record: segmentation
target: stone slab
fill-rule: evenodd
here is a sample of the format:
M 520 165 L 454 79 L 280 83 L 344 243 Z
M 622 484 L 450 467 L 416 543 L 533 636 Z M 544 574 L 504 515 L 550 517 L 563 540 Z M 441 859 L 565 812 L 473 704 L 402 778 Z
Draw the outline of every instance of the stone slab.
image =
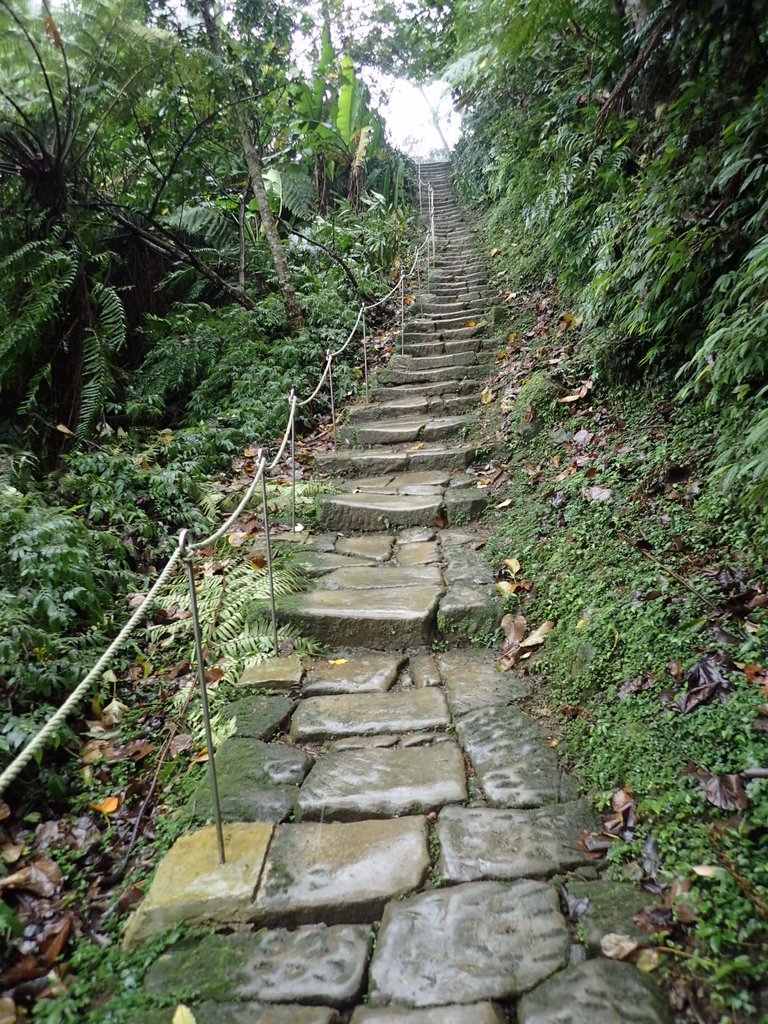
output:
M 425 527 L 416 527 L 402 530 L 398 537 L 399 545 L 427 543 L 435 539 L 436 533 L 435 528 Z
M 424 471 L 418 472 L 413 471 L 396 474 L 392 479 L 392 486 L 398 489 L 417 485 L 441 487 L 446 487 L 450 479 L 450 473 L 443 471 Z
M 570 942 L 567 926 L 559 911 L 557 895 L 550 885 L 526 879 L 507 885 L 496 882 L 476 882 L 424 893 L 386 906 L 371 969 L 371 1003 L 419 1007 L 513 997 L 527 991 L 567 964 Z
M 332 646 L 346 644 L 398 650 L 430 643 L 435 634 L 436 609 L 443 590 L 435 586 L 409 586 L 388 588 L 316 591 L 282 598 L 277 605 L 280 620 L 293 622 L 306 633 Z
M 224 826 L 226 864 L 219 865 L 216 832 L 213 826 L 183 835 L 177 840 L 160 863 L 147 894 L 128 922 L 123 941 L 125 948 L 133 948 L 153 935 L 163 932 L 178 924 L 203 925 L 214 923 L 234 924 L 249 919 L 252 897 L 256 889 L 273 831 L 272 824 L 232 824 Z
M 429 652 L 411 657 L 410 662 L 410 669 L 413 685 L 417 688 L 439 686 L 441 682 L 440 675 L 434 657 Z
M 406 567 L 411 566 L 425 565 L 439 561 L 440 557 L 438 546 L 435 542 L 427 542 L 423 543 L 400 544 L 397 549 L 397 559 L 398 565 Z
M 478 552 L 474 551 L 468 546 L 455 547 L 444 539 L 442 548 L 444 563 L 444 574 L 447 582 L 451 584 L 467 584 L 471 583 L 488 584 L 493 583 L 493 574 L 490 568 Z
M 440 569 L 436 566 L 405 567 L 385 565 L 367 567 L 338 569 L 320 580 L 320 588 L 324 590 L 349 589 L 367 590 L 385 588 L 420 587 L 426 585 L 441 586 L 442 580 Z
M 480 708 L 459 719 L 457 725 L 459 740 L 474 766 L 480 786 L 488 802 L 495 807 L 534 807 L 557 802 L 561 799 L 562 788 L 555 751 L 544 744 L 546 733 L 537 721 L 512 706 Z
M 505 705 L 523 698 L 529 693 L 531 685 L 513 672 L 497 672 L 495 656 L 490 652 L 478 650 L 453 650 L 438 655 L 438 663 L 445 687 L 449 705 L 454 716 L 458 717 L 474 710 L 488 706 Z
M 242 698 L 226 706 L 221 713 L 221 720 L 226 723 L 234 719 L 234 732 L 237 736 L 263 740 L 269 739 L 284 726 L 293 711 L 296 701 L 285 696 L 268 696 L 256 695 Z
M 336 551 L 341 554 L 351 555 L 381 562 L 386 561 L 390 558 L 394 541 L 393 536 L 381 535 L 360 537 L 340 538 L 336 545 Z
M 518 1005 L 517 1018 L 519 1024 L 668 1024 L 671 1018 L 666 1002 L 654 980 L 646 973 L 640 971 L 630 963 L 604 959 L 596 959 L 571 967 L 554 977 L 523 997 Z
M 351 693 L 380 693 L 389 690 L 396 680 L 400 669 L 406 660 L 403 655 L 357 651 L 347 656 L 343 654 L 333 655 L 327 660 L 312 663 L 305 678 L 302 693 L 306 697 L 330 694 Z M 333 665 L 334 661 L 343 663 Z
M 449 488 L 444 497 L 445 512 L 447 521 L 450 525 L 461 524 L 479 518 L 489 503 L 488 493 L 476 487 L 457 487 Z M 488 568 L 484 566 L 484 570 Z
M 588 856 L 576 848 L 581 829 L 595 824 L 584 801 L 532 809 L 511 810 L 480 807 L 449 807 L 442 810 L 438 818 L 437 831 L 441 846 L 438 874 L 452 882 L 464 882 L 484 879 L 513 879 L 527 877 L 544 877 L 590 863 Z
M 335 1018 L 335 1012 L 328 1007 L 272 1004 L 245 1002 L 238 1003 L 228 1002 L 204 1002 L 194 1004 L 190 1007 L 196 1024 L 332 1024 Z M 173 1024 L 176 1007 L 156 1010 L 132 1018 L 131 1024 Z
M 419 1010 L 393 1008 L 357 1007 L 353 1013 L 350 1024 L 503 1024 L 506 1019 L 498 1008 L 488 1001 L 464 1006 L 445 1006 Z
M 198 999 L 217 1001 L 251 1001 L 273 1003 L 318 1003 L 333 1007 L 349 1004 L 361 994 L 368 956 L 369 930 L 366 926 L 349 925 L 331 926 L 307 926 L 293 931 L 281 929 L 263 930 L 255 933 L 211 934 L 199 942 L 173 948 L 160 956 L 150 968 L 145 979 L 145 989 L 150 993 L 167 997 L 181 990 L 194 993 Z
M 441 600 L 438 612 L 438 627 L 442 637 L 451 642 L 458 643 L 487 642 L 487 638 L 495 632 L 501 617 L 501 608 L 490 586 L 454 584 L 449 586 L 447 592 Z
M 342 554 L 312 551 L 302 552 L 300 557 L 306 572 L 313 579 L 321 577 L 337 569 L 344 568 L 351 568 L 376 564 L 375 559 L 355 557 Z
M 386 902 L 414 891 L 423 883 L 430 863 L 426 839 L 426 819 L 422 817 L 403 817 L 398 819 L 326 824 L 305 823 L 280 825 L 275 832 L 256 899 L 259 922 L 292 927 L 303 924 L 322 922 L 327 924 L 372 922 L 380 918 Z
M 316 763 L 299 792 L 298 805 L 301 816 L 306 819 L 345 820 L 386 817 L 402 814 L 424 813 L 449 803 L 463 802 L 467 797 L 463 758 L 455 743 L 445 743 L 432 747 L 335 750 L 325 755 Z
M 224 740 L 216 754 L 217 782 L 223 817 L 225 821 L 278 822 L 285 820 L 292 812 L 299 786 L 311 767 L 312 758 L 302 750 L 280 743 L 267 743 L 243 737 L 234 736 Z M 208 771 L 187 805 L 187 812 L 197 817 L 212 818 L 213 811 Z
M 291 727 L 291 736 L 295 742 L 321 741 L 344 736 L 398 733 L 445 728 L 450 721 L 445 697 L 438 688 L 431 688 L 392 693 L 368 693 L 346 694 L 313 697 L 301 702 L 293 716 Z
M 260 664 L 247 669 L 239 679 L 239 685 L 281 691 L 291 690 L 299 686 L 304 673 L 304 666 L 301 656 L 295 654 L 282 658 L 271 658 Z
M 438 495 L 418 495 L 380 494 L 370 491 L 363 491 L 359 493 L 349 493 L 320 498 L 320 517 L 325 525 L 343 531 L 352 530 L 377 531 L 390 526 L 412 526 L 432 521 L 440 510 L 442 497 Z

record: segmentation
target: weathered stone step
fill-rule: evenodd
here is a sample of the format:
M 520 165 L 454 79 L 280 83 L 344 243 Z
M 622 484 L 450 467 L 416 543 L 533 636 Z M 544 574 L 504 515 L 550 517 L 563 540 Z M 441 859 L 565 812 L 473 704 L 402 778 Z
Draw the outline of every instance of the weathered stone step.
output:
M 469 713 L 457 721 L 459 739 L 475 769 L 479 785 L 490 805 L 494 807 L 535 807 L 563 800 L 569 788 L 559 774 L 555 750 L 546 745 L 546 731 L 536 720 L 512 706 L 502 707 L 489 706 Z
M 455 415 L 432 419 L 426 418 L 395 418 L 369 422 L 359 422 L 341 429 L 340 437 L 344 441 L 362 446 L 404 442 L 422 439 L 426 441 L 443 439 L 453 436 L 463 428 L 475 424 L 472 416 Z
M 292 930 L 279 929 L 206 936 L 202 941 L 173 948 L 160 956 L 150 968 L 145 979 L 145 988 L 151 994 L 166 998 L 193 990 L 201 999 L 224 1003 L 248 1002 L 318 1004 L 337 1008 L 352 1003 L 362 994 L 369 952 L 370 930 L 367 925 L 314 925 Z M 303 1019 L 299 1008 L 295 1016 L 286 1019 L 299 1022 Z M 243 1022 L 248 1019 L 241 1013 L 236 1020 Z
M 470 338 L 456 341 L 448 341 L 440 340 L 438 333 L 436 340 L 424 341 L 412 341 L 406 340 L 402 348 L 403 354 L 422 358 L 427 356 L 444 355 L 453 355 L 468 352 L 477 352 L 480 347 L 477 341 Z
M 355 1008 L 349 1024 L 504 1024 L 506 1017 L 500 1009 L 490 1002 L 454 1005 L 425 1010 L 411 1010 L 400 1008 L 373 1007 L 361 1006 Z M 274 1024 L 283 1024 L 282 1019 Z M 303 1024 L 303 1020 L 295 1023 Z
M 441 691 L 435 687 L 401 692 L 345 694 L 315 697 L 301 701 L 293 716 L 290 735 L 295 742 L 319 742 L 345 736 L 416 732 L 446 728 L 450 722 L 446 701 Z
M 429 866 L 425 817 L 413 816 L 393 819 L 324 824 L 309 822 L 282 825 L 276 829 L 255 900 L 255 910 L 259 924 L 288 927 L 320 923 L 329 925 L 371 923 L 380 917 L 386 903 L 416 890 L 423 882 Z
M 404 336 L 405 340 L 414 342 L 435 340 L 434 339 L 447 341 L 474 338 L 482 333 L 485 323 L 468 326 L 466 322 L 460 326 L 454 326 L 446 324 L 433 327 L 422 327 L 417 325 L 407 328 Z
M 341 450 L 316 456 L 315 463 L 322 472 L 340 476 L 379 476 L 383 474 L 410 471 L 450 470 L 463 469 L 470 465 L 475 455 L 475 446 L 464 442 L 454 443 L 449 446 L 438 443 L 419 442 L 409 447 L 381 445 L 364 450 Z
M 340 652 L 331 656 L 328 660 L 316 660 L 310 665 L 302 687 L 302 696 L 307 697 L 339 694 L 380 693 L 388 691 L 394 684 L 401 668 L 406 660 L 403 655 L 377 652 L 356 648 L 353 652 Z M 372 540 L 375 538 L 355 538 L 359 540 Z
M 433 746 L 380 748 L 374 747 L 331 750 L 319 759 L 305 781 L 299 794 L 298 805 L 302 819 L 347 820 L 387 817 L 432 811 L 450 803 L 460 803 L 467 799 L 463 759 L 458 746 L 452 742 L 442 742 Z
M 355 646 L 369 646 L 384 650 L 399 650 L 431 643 L 436 634 L 436 613 L 443 587 L 432 585 L 416 586 L 337 589 L 326 589 L 280 598 L 277 610 L 280 621 L 295 624 L 306 634 L 332 646 L 344 644 Z
M 459 301 L 437 301 L 433 297 L 429 297 L 429 293 L 425 293 L 412 308 L 417 312 L 429 314 L 438 319 L 443 316 L 463 316 L 472 317 L 476 314 L 480 317 L 484 312 L 486 307 L 477 303 L 470 304 Z
M 457 341 L 449 341 L 439 340 L 439 335 L 437 340 L 425 341 L 406 341 L 402 350 L 405 355 L 410 355 L 421 358 L 438 355 L 454 355 L 466 352 L 475 353 L 481 349 L 481 345 L 475 339 L 461 339 Z
M 527 877 L 545 877 L 591 863 L 589 857 L 577 848 L 581 830 L 595 825 L 587 803 L 579 801 L 525 810 L 512 810 L 481 807 L 453 807 L 443 809 L 438 819 L 437 830 L 441 850 L 438 868 L 441 876 L 452 882 L 464 882 L 485 879 L 513 879 Z
M 404 385 L 426 383 L 439 383 L 443 382 L 456 383 L 468 379 L 479 379 L 488 372 L 485 366 L 474 364 L 464 366 L 460 365 L 450 365 L 435 369 L 413 370 L 391 365 L 384 370 L 380 371 L 377 377 L 377 382 L 392 385 Z
M 412 372 L 427 369 L 441 369 L 447 367 L 474 366 L 478 364 L 479 360 L 477 352 L 473 350 L 456 353 L 450 352 L 437 355 L 421 357 L 406 353 L 393 356 L 390 362 L 390 366 L 396 369 L 404 369 Z
M 441 572 L 437 566 L 419 567 L 406 567 L 389 564 L 372 567 L 337 570 L 322 579 L 319 583 L 319 590 L 363 590 L 367 592 L 383 588 L 390 589 L 414 586 L 418 587 L 428 584 L 439 588 L 442 583 Z
M 592 1024 L 596 1022 L 621 1022 L 625 1024 L 670 1024 L 671 1018 L 667 1003 L 653 978 L 626 961 L 596 959 L 568 967 L 525 995 L 518 1004 L 516 1018 L 519 1024 L 559 1024 L 566 1021 L 576 1024 Z
M 553 887 L 541 882 L 524 879 L 509 885 L 497 882 L 476 882 L 430 891 L 389 904 L 385 910 L 370 970 L 370 1003 L 425 1007 L 492 999 L 506 999 L 520 995 L 567 966 L 571 940 Z
M 433 523 L 442 509 L 442 496 L 418 496 L 391 494 L 374 495 L 369 493 L 334 495 L 320 501 L 319 517 L 323 528 L 344 531 L 378 531 L 386 524 L 392 527 L 408 527 Z

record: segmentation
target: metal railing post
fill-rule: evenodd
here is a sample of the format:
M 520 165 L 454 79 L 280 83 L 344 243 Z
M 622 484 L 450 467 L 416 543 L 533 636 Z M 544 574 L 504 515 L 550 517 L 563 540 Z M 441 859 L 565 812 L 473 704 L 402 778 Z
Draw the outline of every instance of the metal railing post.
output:
M 265 542 L 265 551 L 267 567 L 274 651 L 277 656 L 279 652 L 279 648 L 275 598 L 273 566 L 270 534 L 266 479 L 266 457 L 261 459 L 263 464 L 261 479 L 262 501 Z
M 365 308 L 363 305 L 362 320 L 363 344 L 364 378 L 364 393 L 365 403 L 367 404 L 369 400 L 368 377 L 367 343 L 367 332 L 365 312 Z
M 209 776 L 215 820 L 219 861 L 220 865 L 225 865 L 225 854 L 221 808 L 215 763 L 215 754 L 211 728 L 210 707 L 208 697 L 203 648 L 192 558 L 185 554 L 188 537 L 188 530 L 182 530 L 179 543 L 184 559 L 188 583 L 196 659 L 209 769 Z
M 290 438 L 291 454 L 291 485 L 292 489 L 291 498 L 291 527 L 292 533 L 296 533 L 296 441 L 295 422 L 296 406 L 295 389 L 291 387 L 289 399 L 291 422 Z
M 401 346 L 401 355 L 404 355 L 404 299 L 405 283 L 404 274 L 401 274 L 400 283 L 400 324 Z
M 332 425 L 333 446 L 336 448 L 337 444 L 335 409 L 332 363 L 332 354 L 330 350 L 327 350 L 329 384 Z

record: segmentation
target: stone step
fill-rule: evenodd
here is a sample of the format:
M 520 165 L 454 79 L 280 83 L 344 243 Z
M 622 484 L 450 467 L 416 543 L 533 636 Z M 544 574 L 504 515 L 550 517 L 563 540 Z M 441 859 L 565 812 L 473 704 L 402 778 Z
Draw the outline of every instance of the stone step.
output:
M 409 341 L 407 337 L 402 349 L 404 354 L 422 358 L 427 356 L 450 355 L 468 352 L 473 353 L 477 352 L 479 348 L 478 343 L 470 338 L 447 342 L 442 340 L 428 341 Z
M 368 693 L 321 696 L 301 701 L 293 716 L 290 735 L 295 743 L 320 742 L 350 736 L 362 736 L 442 730 L 451 723 L 445 698 L 437 687 L 402 692 Z
M 379 531 L 382 527 L 397 528 L 427 525 L 434 523 L 442 508 L 442 495 L 423 496 L 392 493 L 378 494 L 361 492 L 331 496 L 319 500 L 319 519 L 324 529 L 344 531 Z
M 420 357 L 408 353 L 395 355 L 389 365 L 395 368 L 416 371 L 427 369 L 438 369 L 448 367 L 462 367 L 478 365 L 478 356 L 476 351 L 471 349 L 464 352 L 456 353 L 445 353 L 432 356 Z
M 414 416 L 429 413 L 431 406 L 430 398 L 426 396 L 403 398 L 385 402 L 372 401 L 366 404 L 359 404 L 351 407 L 347 412 L 347 420 L 350 424 L 362 421 L 379 420 L 405 416 Z
M 476 363 L 471 365 L 450 365 L 434 369 L 416 369 L 410 370 L 391 365 L 384 370 L 380 371 L 376 380 L 386 385 L 416 385 L 426 383 L 432 383 L 436 384 L 445 383 L 457 385 L 466 380 L 476 381 L 482 379 L 487 373 L 487 367 Z
M 350 821 L 430 812 L 448 804 L 464 802 L 467 798 L 464 764 L 460 749 L 454 742 L 446 741 L 427 746 L 407 747 L 372 747 L 333 749 L 318 760 L 299 791 L 298 812 L 303 820 Z
M 347 823 L 289 823 L 276 828 L 255 900 L 256 918 L 260 925 L 290 927 L 320 923 L 328 925 L 371 923 L 379 919 L 386 903 L 417 890 L 425 879 L 430 862 L 427 846 L 426 819 L 422 816 L 410 816 L 389 820 L 369 820 Z M 337 698 L 317 698 L 324 701 Z
M 411 471 L 447 470 L 461 470 L 470 465 L 475 455 L 475 448 L 473 444 L 455 442 L 450 445 L 420 442 L 409 447 L 393 445 L 382 445 L 361 451 L 353 450 L 339 450 L 315 457 L 315 464 L 322 473 L 339 476 L 379 476 L 383 474 Z
M 568 963 L 571 941 L 555 887 L 543 882 L 526 879 L 507 884 L 493 881 L 467 883 L 444 889 L 431 890 L 387 905 L 370 968 L 370 1004 L 422 1007 L 517 997 L 563 969 Z
M 406 329 L 403 341 L 422 342 L 428 342 L 432 340 L 440 340 L 447 341 L 473 339 L 482 335 L 486 326 L 485 322 L 468 327 L 465 320 L 463 325 L 458 327 L 446 326 L 437 326 L 432 329 L 420 329 L 416 326 Z
M 386 402 L 412 397 L 433 396 L 445 396 L 446 400 L 451 397 L 472 394 L 479 394 L 481 389 L 477 380 L 471 379 L 458 380 L 437 381 L 429 383 L 415 384 L 406 384 L 377 387 L 374 393 L 375 400 Z
M 362 446 L 423 440 L 428 441 L 444 439 L 455 435 L 464 427 L 468 428 L 474 424 L 474 417 L 458 415 L 439 418 L 398 418 L 367 422 L 363 421 L 341 428 L 340 439 L 347 443 Z
M 316 590 L 279 599 L 277 610 L 279 621 L 297 626 L 304 634 L 330 645 L 370 646 L 384 650 L 399 650 L 431 643 L 436 635 L 436 613 L 443 587 L 434 585 Z

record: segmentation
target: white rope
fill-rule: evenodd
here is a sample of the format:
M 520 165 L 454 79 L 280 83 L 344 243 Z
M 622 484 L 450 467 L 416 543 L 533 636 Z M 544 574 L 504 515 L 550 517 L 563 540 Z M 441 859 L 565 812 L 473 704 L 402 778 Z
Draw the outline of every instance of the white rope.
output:
M 257 457 L 259 461 L 256 473 L 245 494 L 236 508 L 219 528 L 212 534 L 206 538 L 188 546 L 190 551 L 196 551 L 206 548 L 215 543 L 225 535 L 249 502 L 260 480 L 266 465 L 266 460 L 262 457 L 261 448 Z
M 325 367 L 317 386 L 311 395 L 306 399 L 298 403 L 299 407 L 304 407 L 312 402 L 318 395 L 328 375 L 332 357 L 330 352 L 327 351 Z
M 404 288 L 406 274 L 401 272 L 395 284 L 386 295 L 373 303 L 360 305 L 355 323 L 343 345 L 336 351 L 327 350 L 325 365 L 317 386 L 309 397 L 299 403 L 292 389 L 289 398 L 290 408 L 288 421 L 279 450 L 269 466 L 259 449 L 257 471 L 243 497 L 236 508 L 213 534 L 192 544 L 187 544 L 187 531 L 182 531 L 182 537 L 160 574 L 137 608 L 119 633 L 80 683 L 0 775 L 0 796 L 36 755 L 55 734 L 60 726 L 84 698 L 92 684 L 99 679 L 118 651 L 148 614 L 154 598 L 169 580 L 186 551 L 195 552 L 213 545 L 227 533 L 249 503 L 266 470 L 275 468 L 285 452 L 295 421 L 297 408 L 308 406 L 319 394 L 331 370 L 333 358 L 342 354 L 350 344 L 366 312 L 383 304 L 399 289 Z M 429 235 L 416 251 L 409 275 L 413 274 L 422 252 L 429 249 L 430 239 Z

